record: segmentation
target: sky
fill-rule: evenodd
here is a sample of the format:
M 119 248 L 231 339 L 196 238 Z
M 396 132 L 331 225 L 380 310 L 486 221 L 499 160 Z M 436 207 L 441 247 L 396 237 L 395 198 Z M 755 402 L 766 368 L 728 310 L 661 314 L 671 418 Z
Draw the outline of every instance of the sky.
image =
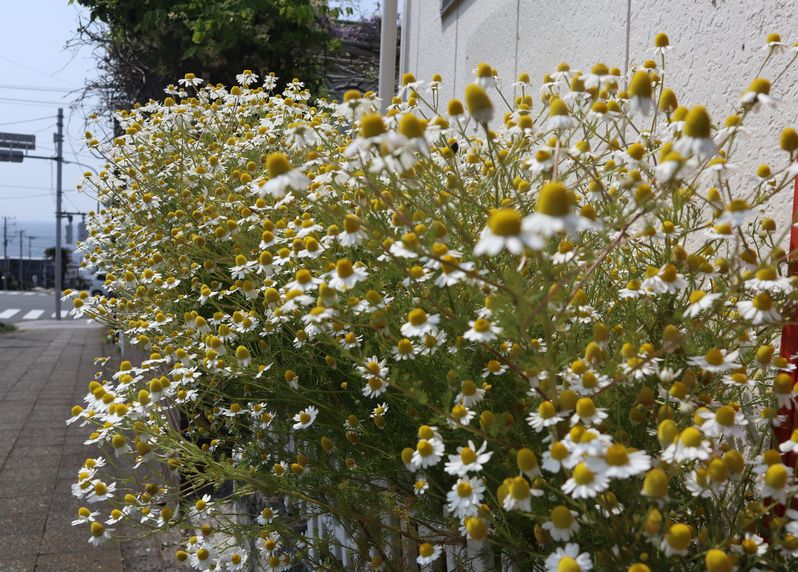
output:
M 66 48 L 67 42 L 74 38 L 79 18 L 88 16 L 86 10 L 65 0 L 2 0 L 2 14 L 0 21 L 0 132 L 9 133 L 32 134 L 36 136 L 37 149 L 29 153 L 51 157 L 55 152 L 53 138 L 58 107 L 64 107 L 66 136 L 64 146 L 65 159 L 74 163 L 63 165 L 64 211 L 86 212 L 97 207 L 94 198 L 76 191 L 75 186 L 87 169 L 75 162 L 85 163 L 98 170 L 102 168 L 102 162 L 94 159 L 84 146 L 85 116 L 90 110 L 73 108 L 77 93 L 86 81 L 96 77 L 96 62 L 90 47 Z M 35 251 L 54 245 L 54 226 L 56 171 L 54 161 L 28 158 L 21 163 L 0 162 L 0 247 L 2 247 L 3 217 L 10 217 L 8 231 L 13 240 L 8 247 L 11 252 L 19 253 L 18 232 L 23 229 L 27 235 L 36 237 L 32 243 L 24 238 L 25 256 L 31 243 Z M 369 16 L 379 9 L 380 0 L 331 0 L 332 4 L 353 7 L 353 17 Z
M 31 154 L 52 157 L 56 151 L 53 141 L 58 107 L 64 107 L 65 129 L 64 155 L 67 161 L 86 163 L 98 169 L 103 164 L 92 157 L 83 146 L 84 111 L 70 109 L 76 97 L 74 90 L 79 90 L 87 79 L 95 77 L 95 62 L 89 47 L 78 50 L 66 49 L 65 44 L 74 36 L 79 16 L 85 12 L 67 4 L 67 0 L 3 0 L 0 21 L 0 132 L 28 134 L 35 134 L 37 147 Z M 24 230 L 29 236 L 38 236 L 32 243 L 24 239 L 26 257 L 29 245 L 42 249 L 54 244 L 56 168 L 53 160 L 27 159 L 20 163 L 0 162 L 0 234 L 4 216 L 13 217 L 9 222 L 9 235 L 13 231 L 14 241 L 8 246 L 11 252 L 18 253 L 18 230 Z M 64 211 L 85 212 L 97 207 L 94 199 L 74 190 L 86 167 L 74 164 L 65 164 L 63 169 Z

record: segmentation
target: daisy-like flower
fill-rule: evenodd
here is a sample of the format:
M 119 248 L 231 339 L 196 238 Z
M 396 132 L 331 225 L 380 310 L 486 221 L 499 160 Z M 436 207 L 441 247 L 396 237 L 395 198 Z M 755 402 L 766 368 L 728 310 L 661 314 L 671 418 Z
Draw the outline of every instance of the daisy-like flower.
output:
M 760 292 L 754 296 L 753 300 L 744 300 L 737 303 L 737 308 L 743 318 L 755 326 L 765 324 L 777 323 L 781 320 L 781 316 L 777 309 L 773 307 L 774 303 L 772 297 L 768 292 Z
M 585 462 L 591 470 L 597 473 L 602 473 L 610 478 L 623 479 L 639 474 L 648 470 L 651 466 L 651 459 L 645 451 L 636 451 L 630 450 L 622 444 L 617 443 L 608 447 L 603 457 L 588 457 Z
M 674 149 L 678 152 L 685 156 L 695 156 L 701 161 L 708 159 L 716 154 L 717 148 L 711 133 L 712 127 L 710 115 L 703 106 L 695 106 L 687 114 L 684 120 L 684 130 L 682 134 L 674 143 Z
M 507 493 L 502 502 L 502 507 L 507 511 L 531 512 L 531 499 L 532 493 L 528 481 L 522 476 L 518 476 L 512 478 L 506 479 L 505 483 L 507 487 Z
M 646 51 L 653 52 L 657 54 L 664 55 L 673 48 L 672 47 L 669 42 L 669 38 L 665 33 L 661 32 L 655 35 L 654 42 L 654 46 Z
M 574 543 L 569 543 L 563 548 L 561 547 L 547 557 L 545 562 L 546 572 L 586 572 L 594 569 L 590 555 L 586 552 L 580 553 L 579 545 Z
M 650 292 L 657 294 L 674 294 L 686 288 L 688 284 L 683 275 L 681 275 L 673 264 L 669 263 L 665 265 L 655 274 L 646 278 L 642 283 L 642 287 Z
M 362 390 L 363 395 L 368 398 L 377 398 L 386 392 L 388 387 L 388 382 L 384 379 L 376 376 L 368 377 L 367 381 Z
M 703 439 L 700 430 L 694 427 L 687 427 L 681 433 L 678 438 L 663 451 L 662 455 L 662 459 L 670 463 L 680 463 L 695 460 L 707 460 L 711 454 L 711 447 L 709 441 Z
M 607 416 L 605 409 L 596 408 L 592 399 L 588 397 L 583 397 L 578 400 L 576 404 L 575 412 L 571 419 L 571 423 L 574 425 L 578 423 L 589 426 L 592 425 L 599 425 Z
M 414 494 L 417 496 L 423 496 L 429 489 L 429 484 L 427 480 L 423 478 L 420 478 L 415 481 L 414 486 Z
M 769 546 L 767 542 L 760 536 L 754 533 L 747 532 L 741 542 L 732 546 L 732 551 L 748 556 L 761 556 L 767 553 Z
M 460 391 L 455 398 L 455 403 L 460 403 L 466 407 L 472 407 L 481 402 L 484 398 L 486 390 L 477 386 L 472 380 L 466 380 L 462 382 Z
M 740 353 L 737 351 L 730 352 L 716 348 L 712 348 L 703 356 L 696 356 L 689 358 L 688 363 L 714 373 L 723 372 L 730 370 L 739 368 L 740 364 L 735 361 Z
M 766 44 L 761 48 L 765 51 L 776 52 L 780 53 L 785 52 L 789 49 L 789 45 L 783 42 L 780 34 L 776 33 L 769 33 L 766 38 Z
M 420 439 L 417 444 L 416 448 L 412 454 L 411 463 L 415 469 L 435 466 L 441 459 L 445 450 L 443 442 L 438 437 L 433 437 L 429 439 Z
M 393 358 L 397 361 L 402 361 L 415 359 L 417 353 L 419 352 L 419 348 L 415 346 L 411 340 L 407 338 L 401 338 L 391 350 Z
M 466 331 L 463 335 L 465 339 L 476 342 L 485 343 L 493 341 L 497 339 L 498 335 L 502 333 L 502 329 L 500 327 L 492 325 L 489 320 L 483 318 L 479 318 L 476 320 L 469 321 L 470 329 Z
M 236 80 L 239 84 L 244 86 L 248 86 L 256 82 L 258 78 L 257 74 L 253 73 L 253 70 L 246 69 L 241 73 L 236 75 Z
M 605 473 L 593 472 L 585 462 L 581 462 L 576 465 L 573 470 L 572 476 L 563 484 L 562 489 L 565 493 L 569 494 L 575 499 L 596 497 L 599 493 L 605 490 L 609 487 L 609 478 Z
M 542 528 L 547 531 L 553 540 L 559 542 L 570 540 L 573 535 L 579 531 L 580 526 L 576 518 L 578 513 L 569 509 L 563 505 L 558 505 L 551 510 L 550 515 L 550 520 L 543 523 Z
M 689 547 L 692 542 L 692 532 L 689 526 L 679 523 L 672 525 L 662 540 L 660 546 L 663 551 L 668 557 L 675 556 L 684 556 L 688 554 Z
M 478 449 L 472 441 L 468 441 L 468 445 L 464 447 L 458 447 L 456 455 L 449 455 L 449 460 L 445 465 L 445 471 L 449 474 L 464 477 L 470 472 L 478 472 L 482 470 L 484 466 L 491 458 L 492 452 L 486 450 L 488 442 L 484 442 Z
M 485 125 L 492 121 L 494 114 L 493 104 L 484 87 L 476 83 L 466 85 L 464 97 L 467 111 L 477 123 Z M 450 103 L 449 110 L 449 114 L 454 117 L 462 116 L 462 104 L 460 104 L 460 109 L 453 109 L 454 106 Z M 460 113 L 453 113 L 456 111 L 460 111 Z
M 577 124 L 576 120 L 572 117 L 566 102 L 558 97 L 553 97 L 549 103 L 548 118 L 545 123 L 545 130 L 564 130 L 573 129 Z
M 505 249 L 513 254 L 523 254 L 525 249 L 539 250 L 543 246 L 543 242 L 538 236 L 527 233 L 522 230 L 523 217 L 517 210 L 509 208 L 502 208 L 491 211 L 488 218 L 487 225 L 480 235 L 480 239 L 474 248 L 474 255 L 479 256 L 486 255 L 495 256 Z
M 201 78 L 197 78 L 194 73 L 186 73 L 182 79 L 178 80 L 178 84 L 185 87 L 191 86 L 196 87 L 201 85 L 205 81 Z
M 771 266 L 767 266 L 757 270 L 752 278 L 745 282 L 746 289 L 757 292 L 765 291 L 773 294 L 793 292 L 793 287 L 790 278 L 783 276 L 779 276 L 775 268 Z
M 439 558 L 442 552 L 442 549 L 440 545 L 434 545 L 425 542 L 420 545 L 418 549 L 418 556 L 416 560 L 419 565 L 423 567 L 426 567 L 431 564 Z
M 563 416 L 558 413 L 555 405 L 550 401 L 543 401 L 538 407 L 537 411 L 532 411 L 527 417 L 528 424 L 537 432 L 543 431 L 547 428 L 555 425 L 563 419 Z
M 437 330 L 438 325 L 440 321 L 440 316 L 436 314 L 429 314 L 420 308 L 415 308 L 408 313 L 407 322 L 401 326 L 400 330 L 403 336 L 408 337 L 422 337 L 428 334 L 434 334 Z
M 97 521 L 93 521 L 90 526 L 91 535 L 88 542 L 94 546 L 98 546 L 111 538 L 110 533 L 115 529 L 108 528 L 103 524 Z
M 309 406 L 293 416 L 293 422 L 294 420 L 293 429 L 296 430 L 306 429 L 311 426 L 317 417 L 319 410 L 314 406 Z
M 790 485 L 792 474 L 792 470 L 781 463 L 774 463 L 768 467 L 763 476 L 760 485 L 760 489 L 761 493 L 764 498 L 770 498 L 781 503 L 786 503 L 787 497 L 795 492 L 795 487 Z
M 778 103 L 777 99 L 771 95 L 771 82 L 765 78 L 757 77 L 752 82 L 748 89 L 744 92 L 740 98 L 741 104 L 745 107 L 751 107 L 754 111 L 758 111 L 766 107 L 776 107 Z
M 449 512 L 461 520 L 469 516 L 475 516 L 479 513 L 479 509 L 485 489 L 484 481 L 477 477 L 470 478 L 466 477 L 461 477 L 447 494 L 447 507 Z
M 531 236 L 537 236 L 541 239 L 552 236 L 557 233 L 564 232 L 575 235 L 587 230 L 597 230 L 601 227 L 595 220 L 579 215 L 573 214 L 574 196 L 561 181 L 549 181 L 543 185 L 537 197 L 536 212 L 524 218 L 522 226 L 524 232 Z
M 794 429 L 792 433 L 790 439 L 786 440 L 779 445 L 779 449 L 784 453 L 798 453 L 798 429 Z
M 541 468 L 546 471 L 552 473 L 558 473 L 564 468 L 572 468 L 577 463 L 577 456 L 572 456 L 566 445 L 561 441 L 555 441 L 550 445 L 548 450 L 543 453 L 543 461 Z
M 493 87 L 496 87 L 497 79 L 497 75 L 494 69 L 488 64 L 483 62 L 471 71 L 476 77 L 475 83 L 485 89 Z
M 627 282 L 626 287 L 619 290 L 618 293 L 619 297 L 625 299 L 629 298 L 631 299 L 638 298 L 644 296 L 648 294 L 648 292 L 642 289 L 642 282 L 637 279 L 632 279 Z
M 650 115 L 655 106 L 653 98 L 653 89 L 651 79 L 647 70 L 637 70 L 634 74 L 629 84 L 628 89 L 630 96 L 630 109 L 633 114 L 639 114 L 645 117 Z
M 364 281 L 368 276 L 368 272 L 359 265 L 354 265 L 347 259 L 342 259 L 337 261 L 335 271 L 331 273 L 331 277 L 329 280 L 329 287 L 339 291 L 344 292 L 353 288 L 360 282 Z
M 708 410 L 698 411 L 698 416 L 705 420 L 699 429 L 708 437 L 718 437 L 723 436 L 729 438 L 735 437 L 740 438 L 745 437 L 745 427 L 748 423 L 744 413 L 740 410 L 736 410 L 732 407 L 728 405 L 721 405 L 714 413 Z
M 270 177 L 267 181 L 261 180 L 255 184 L 255 192 L 260 196 L 270 195 L 276 199 L 281 199 L 286 196 L 287 190 L 302 190 L 306 188 L 309 183 L 307 177 L 298 170 L 292 167 L 291 162 L 286 154 L 278 152 L 274 152 L 267 156 L 266 166 Z
M 348 214 L 344 216 L 343 225 L 344 229 L 338 236 L 338 240 L 341 245 L 347 247 L 355 246 L 363 242 L 368 238 L 368 234 L 361 228 L 362 222 L 359 217 L 353 214 Z
M 502 375 L 508 371 L 509 367 L 497 360 L 489 360 L 486 365 L 482 372 L 482 376 L 485 378 L 492 376 L 498 376 Z
M 683 313 L 684 316 L 690 318 L 694 318 L 704 311 L 710 309 L 715 301 L 721 297 L 721 295 L 716 293 L 710 293 L 708 294 L 701 290 L 695 290 L 689 294 L 689 304 Z

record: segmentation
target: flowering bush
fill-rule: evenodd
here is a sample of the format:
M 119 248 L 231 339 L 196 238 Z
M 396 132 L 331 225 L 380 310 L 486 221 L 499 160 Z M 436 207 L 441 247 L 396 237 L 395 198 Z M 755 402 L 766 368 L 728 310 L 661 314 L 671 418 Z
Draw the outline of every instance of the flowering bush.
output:
M 783 67 L 754 80 L 719 125 L 702 106 L 683 107 L 666 83 L 667 36 L 659 34 L 654 55 L 625 76 L 599 63 L 583 74 L 562 63 L 534 92 L 525 73 L 503 91 L 495 70 L 481 63 L 462 101 L 440 102 L 441 77 L 424 84 L 410 76 L 383 116 L 373 94 L 348 93 L 342 103 L 315 102 L 296 80 L 280 95 L 246 71 L 232 88 L 205 86 L 190 74 L 165 98 L 117 115 L 124 133 L 105 148 L 87 133 L 89 144 L 109 162 L 105 171 L 85 181 L 108 207 L 93 219 L 85 260 L 107 271 L 113 299 L 72 292 L 76 313 L 104 322 L 150 356 L 140 363 L 124 362 L 111 380 L 99 375 L 71 420 L 96 426 L 91 439 L 113 453 L 86 461 L 73 491 L 85 504 L 78 518 L 97 543 L 124 522 L 129 530 L 181 529 L 188 540 L 176 557 L 198 569 L 237 570 L 256 560 L 268 569 L 285 569 L 301 562 L 321 569 L 336 568 L 335 543 L 346 545 L 351 569 L 406 569 L 414 559 L 424 567 L 445 559 L 468 570 L 509 564 L 538 571 L 788 569 L 798 554 L 798 513 L 785 509 L 798 490 L 794 462 L 798 433 L 779 447 L 770 436 L 798 395 L 789 359 L 777 355 L 773 342 L 798 307 L 797 283 L 786 275 L 785 235 L 764 212 L 771 198 L 792 183 L 798 135 L 791 127 L 774 136 L 774 163 L 733 177 L 733 151 L 745 145 L 747 118 L 772 106 Z M 305 533 L 305 521 L 327 514 L 347 530 L 347 538 Z M 797 56 L 774 35 L 768 38 L 763 71 Z M 137 466 L 118 481 L 107 465 Z M 251 515 L 239 509 L 258 503 Z

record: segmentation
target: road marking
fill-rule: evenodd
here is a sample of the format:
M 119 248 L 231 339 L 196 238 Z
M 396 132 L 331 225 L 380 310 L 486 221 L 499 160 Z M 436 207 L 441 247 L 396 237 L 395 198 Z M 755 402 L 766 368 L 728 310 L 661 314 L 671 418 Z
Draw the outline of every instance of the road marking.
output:
M 20 292 L 18 291 L 4 291 L 3 294 L 8 295 L 19 295 Z
M 31 310 L 25 314 L 22 318 L 24 320 L 33 320 L 38 319 L 43 313 L 44 315 L 44 310 Z
M 37 294 L 33 292 L 25 292 L 21 295 L 27 296 L 31 296 Z
M 69 310 L 61 310 L 61 316 L 62 318 L 66 318 L 68 315 Z M 55 313 L 52 313 L 51 316 L 52 319 L 55 319 L 56 315 Z
M 0 313 L 0 320 L 6 319 L 10 319 L 12 317 L 20 311 L 19 309 L 8 309 L 1 312 Z

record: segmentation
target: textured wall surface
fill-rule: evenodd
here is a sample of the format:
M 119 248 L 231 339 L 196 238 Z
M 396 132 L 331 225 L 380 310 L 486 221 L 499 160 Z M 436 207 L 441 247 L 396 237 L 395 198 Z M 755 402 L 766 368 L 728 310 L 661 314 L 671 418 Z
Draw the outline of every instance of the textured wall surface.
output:
M 567 62 L 574 68 L 585 69 L 600 61 L 624 69 L 628 22 L 630 66 L 652 56 L 644 51 L 652 45 L 654 34 L 661 31 L 668 33 L 673 49 L 667 54 L 666 83 L 675 89 L 682 104 L 705 104 L 718 122 L 731 112 L 740 94 L 756 75 L 767 53 L 762 50 L 767 33 L 778 32 L 787 43 L 798 42 L 798 0 L 626 0 L 564 0 L 552 3 L 539 0 L 460 0 L 445 16 L 440 14 L 440 0 L 405 0 L 406 15 L 402 49 L 404 71 L 413 71 L 420 80 L 439 72 L 444 77 L 443 100 L 462 94 L 465 85 L 473 79 L 472 70 L 483 60 L 496 67 L 508 88 L 520 71 L 529 71 L 535 85 L 560 62 Z M 774 85 L 774 93 L 782 102 L 777 109 L 760 112 L 747 123 L 752 132 L 733 159 L 738 168 L 736 183 L 744 186 L 752 181 L 754 168 L 761 163 L 784 165 L 784 153 L 776 153 L 779 131 L 786 125 L 798 126 L 798 64 Z M 789 220 L 792 195 L 784 192 L 773 201 L 773 213 L 781 224 Z M 791 55 L 785 54 L 768 64 L 760 74 L 771 79 Z

